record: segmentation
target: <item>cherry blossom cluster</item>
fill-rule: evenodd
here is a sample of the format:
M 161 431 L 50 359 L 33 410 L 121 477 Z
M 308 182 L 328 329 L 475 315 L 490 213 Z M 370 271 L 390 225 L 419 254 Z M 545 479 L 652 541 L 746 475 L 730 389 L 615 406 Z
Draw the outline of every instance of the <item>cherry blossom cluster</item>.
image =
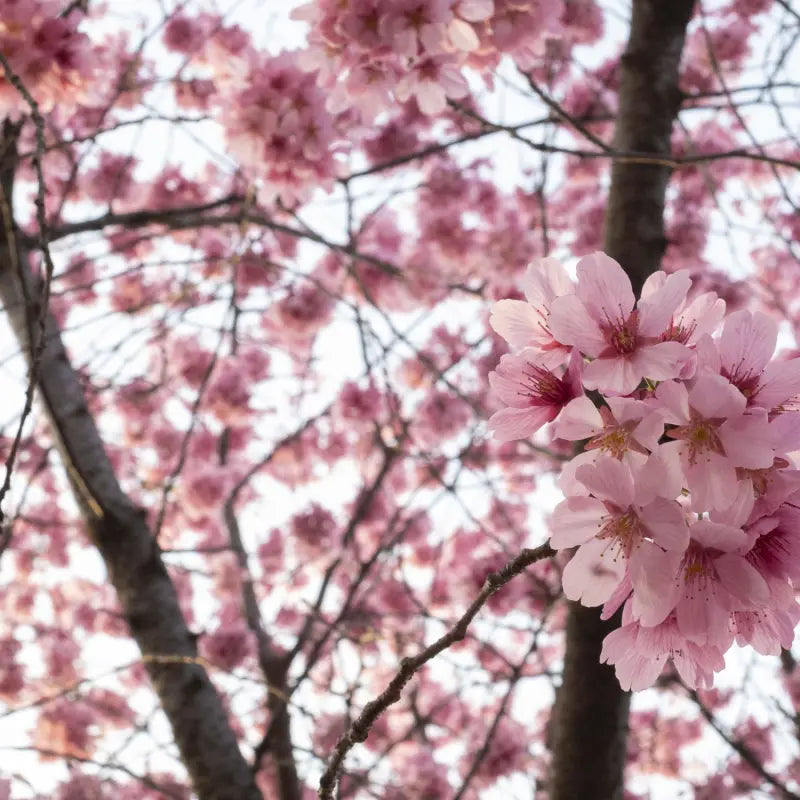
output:
M 303 54 L 303 64 L 311 71 L 316 71 L 319 85 L 330 91 L 328 105 L 333 110 L 355 107 L 368 119 L 400 102 L 414 98 L 423 114 L 438 114 L 446 109 L 448 99 L 463 98 L 469 89 L 462 69 L 466 66 L 495 66 L 501 52 L 511 54 L 519 64 L 530 64 L 535 54 L 543 53 L 545 37 L 561 30 L 561 17 L 564 7 L 561 0 L 380 0 L 356 0 L 346 3 L 326 0 L 306 4 L 297 9 L 294 16 L 310 23 L 309 47 Z
M 88 77 L 92 53 L 86 36 L 77 30 L 78 14 L 62 16 L 63 4 L 57 0 L 0 0 L 0 51 L 28 91 L 34 96 L 43 111 L 49 111 L 58 99 L 63 98 L 65 92 L 73 98 L 80 93 Z M 4 72 L 0 68 L 0 116 L 25 110 L 28 106 L 17 90 L 5 79 Z
M 230 92 L 220 96 L 223 107 L 222 113 L 230 149 L 243 165 L 254 170 L 263 181 L 262 199 L 272 199 L 278 194 L 287 206 L 308 199 L 312 190 L 319 186 L 331 187 L 335 172 L 335 138 L 334 119 L 325 107 L 325 95 L 316 85 L 312 76 L 300 69 L 293 53 L 283 53 L 275 57 L 265 56 L 254 57 L 242 79 L 233 81 Z
M 622 607 L 622 625 L 605 638 L 601 659 L 615 665 L 622 688 L 637 690 L 652 685 L 670 659 L 684 681 L 692 687 L 710 687 L 732 643 L 771 655 L 791 646 L 800 608 L 793 595 L 800 576 L 800 474 L 791 457 L 800 447 L 800 418 L 795 400 L 800 392 L 800 359 L 773 359 L 779 328 L 767 314 L 740 309 L 725 316 L 725 303 L 712 292 L 690 294 L 689 272 L 655 273 L 646 281 L 637 303 L 628 277 L 617 262 L 599 251 L 579 260 L 574 283 L 557 260 L 545 257 L 529 267 L 524 284 L 525 300 L 500 300 L 493 308 L 491 325 L 513 347 L 488 378 L 504 407 L 488 423 L 497 440 L 506 441 L 528 437 L 550 421 L 554 438 L 575 442 L 574 456 L 565 466 L 559 481 L 565 497 L 552 514 L 550 543 L 554 549 L 572 552 L 562 576 L 564 595 L 587 606 L 602 606 L 605 619 Z

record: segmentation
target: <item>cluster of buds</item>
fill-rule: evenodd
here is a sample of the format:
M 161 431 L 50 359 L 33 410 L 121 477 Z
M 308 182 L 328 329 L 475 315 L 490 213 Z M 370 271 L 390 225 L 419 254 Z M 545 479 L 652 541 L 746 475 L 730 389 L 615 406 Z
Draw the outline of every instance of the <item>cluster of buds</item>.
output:
M 580 259 L 574 283 L 557 260 L 545 257 L 528 268 L 524 287 L 526 300 L 502 300 L 493 307 L 491 325 L 513 348 L 488 379 L 505 408 L 492 415 L 489 425 L 498 440 L 526 438 L 550 421 L 554 437 L 581 443 L 558 479 L 565 497 L 552 514 L 550 543 L 554 549 L 573 552 L 563 571 L 564 595 L 587 606 L 601 606 L 604 619 L 622 607 L 622 625 L 605 638 L 601 659 L 615 666 L 622 688 L 636 690 L 652 685 L 670 659 L 686 685 L 709 688 L 733 641 L 770 655 L 790 646 L 800 613 L 794 590 L 800 578 L 800 474 L 790 455 L 800 449 L 800 416 L 795 400 L 800 393 L 800 359 L 773 360 L 778 331 L 775 320 L 759 312 L 737 311 L 725 317 L 725 303 L 712 292 L 687 299 L 692 283 L 686 271 L 650 275 L 637 303 L 628 277 L 617 262 L 600 252 Z

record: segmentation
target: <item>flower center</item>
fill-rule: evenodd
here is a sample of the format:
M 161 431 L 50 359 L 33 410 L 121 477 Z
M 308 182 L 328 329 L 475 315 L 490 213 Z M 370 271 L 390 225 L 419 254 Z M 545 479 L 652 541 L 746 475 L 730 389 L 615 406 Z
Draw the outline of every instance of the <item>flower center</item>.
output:
M 683 440 L 687 443 L 689 464 L 695 465 L 699 456 L 704 456 L 708 460 L 708 455 L 712 452 L 724 455 L 725 452 L 717 432 L 717 427 L 721 424 L 722 420 L 700 418 L 694 410 L 690 408 L 691 420 L 688 425 L 678 427 L 666 432 L 671 438 Z
M 562 405 L 570 399 L 570 392 L 568 384 L 547 369 L 528 363 L 523 372 L 524 378 L 522 385 L 526 391 L 520 392 L 522 396 L 528 397 L 532 406 L 549 405 Z
M 606 324 L 602 327 L 610 348 L 619 355 L 626 355 L 635 351 L 637 345 L 638 319 L 638 313 L 634 309 L 626 320 L 621 317 L 617 319 L 607 318 Z
M 585 449 L 600 449 L 607 452 L 620 461 L 629 448 L 629 444 L 630 432 L 623 428 L 619 427 L 610 431 L 597 435 L 588 442 Z
M 685 597 L 690 599 L 699 596 L 707 596 L 715 594 L 716 571 L 712 560 L 706 550 L 695 545 L 691 545 L 684 558 L 681 572 L 684 584 Z
M 597 536 L 598 539 L 610 540 L 606 552 L 612 550 L 614 562 L 620 557 L 629 558 L 635 548 L 643 538 L 642 528 L 639 519 L 630 507 L 627 511 L 603 518 L 600 523 L 602 527 L 600 532 Z
M 677 324 L 672 320 L 668 329 L 664 332 L 660 338 L 661 341 L 674 341 L 682 344 L 686 344 L 696 330 L 697 324 L 693 323 L 684 326 L 682 319 Z

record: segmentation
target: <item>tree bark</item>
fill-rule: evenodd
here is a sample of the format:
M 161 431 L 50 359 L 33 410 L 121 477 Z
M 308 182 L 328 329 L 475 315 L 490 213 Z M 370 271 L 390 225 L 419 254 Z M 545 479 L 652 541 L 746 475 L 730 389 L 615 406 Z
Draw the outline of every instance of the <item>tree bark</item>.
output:
M 86 402 L 80 381 L 65 350 L 55 317 L 45 314 L 45 345 L 39 364 L 38 394 L 47 412 L 63 463 L 90 537 L 101 553 L 132 635 L 141 650 L 149 676 L 169 722 L 183 762 L 191 778 L 194 790 L 201 800 L 263 800 L 251 770 L 240 751 L 225 710 L 203 666 L 197 660 L 195 638 L 186 625 L 175 591 L 143 511 L 122 492 Z M 0 225 L 0 298 L 17 339 L 30 364 L 39 327 L 28 323 L 40 314 L 41 282 L 30 270 L 27 251 L 20 245 L 21 239 L 11 219 Z M 16 126 L 4 123 L 0 145 L 0 168 L 5 216 L 13 208 L 11 198 L 16 157 Z
M 624 773 L 630 693 L 622 691 L 611 667 L 598 662 L 603 638 L 618 625 L 618 617 L 603 623 L 597 610 L 569 604 L 563 677 L 553 715 L 552 730 L 553 754 L 549 786 L 549 800 L 621 800 L 624 792 Z M 614 145 L 617 150 L 669 155 L 672 125 L 682 99 L 678 84 L 678 71 L 687 25 L 692 14 L 693 0 L 634 0 L 629 40 L 620 65 L 619 105 Z M 648 275 L 659 268 L 666 246 L 663 217 L 666 189 L 671 170 L 668 166 L 617 159 L 612 166 L 611 185 L 605 220 L 604 250 L 626 269 L 637 295 Z

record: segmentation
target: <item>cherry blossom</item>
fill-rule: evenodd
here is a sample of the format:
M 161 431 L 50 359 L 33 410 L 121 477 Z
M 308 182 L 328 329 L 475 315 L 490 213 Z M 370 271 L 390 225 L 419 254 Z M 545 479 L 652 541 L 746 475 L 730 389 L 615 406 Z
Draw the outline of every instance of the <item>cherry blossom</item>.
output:
M 594 360 L 585 367 L 583 382 L 587 388 L 624 395 L 634 391 L 644 377 L 661 380 L 677 377 L 690 356 L 688 350 L 677 341 L 659 341 L 671 322 L 672 315 L 685 298 L 690 282 L 687 273 L 675 273 L 634 309 L 635 302 L 629 279 L 618 263 L 601 253 L 595 253 L 580 260 L 577 267 L 578 280 L 574 294 L 561 296 L 553 301 L 550 317 L 550 327 L 559 343 L 575 346 Z
M 671 381 L 660 383 L 655 395 L 666 422 L 676 424 L 666 434 L 676 442 L 664 445 L 663 452 L 673 458 L 679 458 L 691 490 L 690 497 L 693 508 L 699 511 L 725 508 L 736 491 L 737 483 L 736 467 L 758 469 L 772 466 L 774 454 L 765 411 L 745 414 L 746 399 L 738 390 L 719 376 L 708 372 L 699 376 L 688 391 L 685 385 Z
M 570 350 L 556 340 L 549 328 L 550 307 L 556 298 L 574 292 L 574 286 L 560 262 L 553 258 L 544 258 L 530 263 L 522 283 L 526 301 L 513 300 L 507 299 L 498 301 L 492 308 L 490 322 L 495 331 L 508 341 L 514 349 L 530 345 L 545 350 L 553 350 L 566 355 Z
M 627 616 L 623 614 L 623 625 L 605 638 L 601 654 L 601 661 L 615 666 L 617 676 L 623 689 L 634 691 L 642 690 L 652 685 L 661 673 L 668 660 L 672 661 L 683 680 L 691 687 L 712 687 L 715 674 L 724 667 L 723 651 L 714 644 L 699 645 L 694 642 L 686 640 L 679 630 L 675 615 L 670 616 L 656 626 L 644 627 L 630 617 L 629 611 Z
M 552 363 L 552 358 L 531 348 L 521 351 L 519 355 L 510 354 L 503 356 L 497 369 L 488 376 L 490 383 L 499 400 L 509 407 L 494 413 L 489 422 L 489 426 L 499 441 L 507 441 L 529 436 L 545 424 L 553 420 L 566 405 L 581 392 L 579 360 L 573 358 L 562 376 L 547 367 Z
M 673 493 L 667 485 L 648 485 L 655 473 L 646 469 L 640 472 L 638 486 L 629 468 L 616 459 L 601 455 L 594 464 L 580 466 L 575 474 L 592 495 L 568 497 L 555 509 L 552 520 L 551 545 L 557 549 L 579 545 L 578 550 L 565 569 L 563 579 L 565 594 L 570 598 L 591 606 L 605 603 L 623 579 L 625 570 L 629 569 L 634 591 L 649 595 L 648 581 L 653 579 L 649 567 L 639 563 L 644 559 L 649 561 L 654 557 L 649 550 L 682 553 L 688 542 L 689 534 L 683 510 L 672 498 L 659 497 L 656 493 L 665 489 L 668 495 Z

